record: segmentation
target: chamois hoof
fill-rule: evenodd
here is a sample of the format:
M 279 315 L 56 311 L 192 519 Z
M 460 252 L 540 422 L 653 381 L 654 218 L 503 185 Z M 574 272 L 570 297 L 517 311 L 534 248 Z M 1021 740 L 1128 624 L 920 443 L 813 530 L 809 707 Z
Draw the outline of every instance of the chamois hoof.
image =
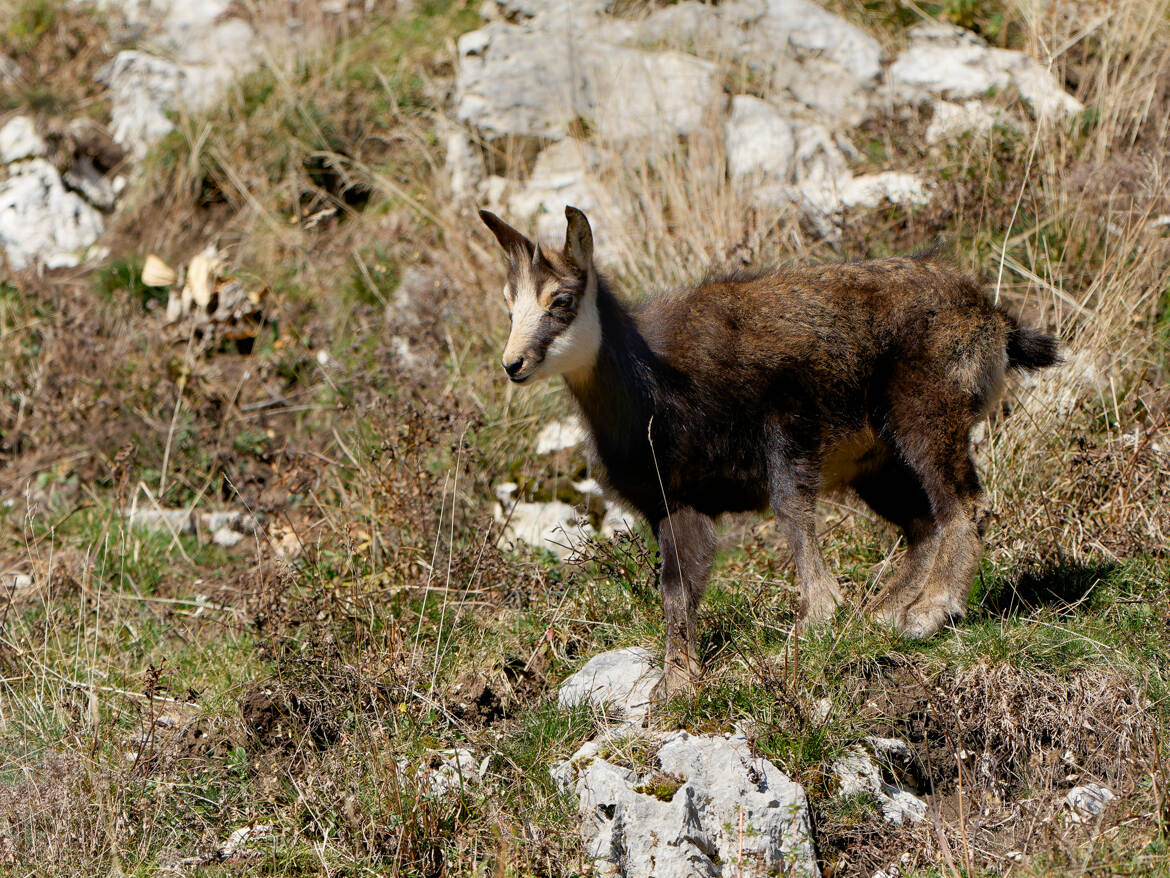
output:
M 956 613 L 940 603 L 929 605 L 913 605 L 906 610 L 902 623 L 899 627 L 903 636 L 912 639 L 926 639 L 937 633 L 950 621 L 961 617 L 963 613 Z
M 652 689 L 650 695 L 650 702 L 655 705 L 664 703 L 676 695 L 681 694 L 693 695 L 697 690 L 699 682 L 699 674 L 668 663 L 667 667 L 662 676 Z
M 902 632 L 904 627 L 905 606 L 902 602 L 892 601 L 876 604 L 869 612 L 870 617 L 876 624 Z
M 801 600 L 797 615 L 797 621 L 803 627 L 817 626 L 830 620 L 843 601 L 842 597 L 836 583 L 826 583 L 811 591 L 809 595 Z

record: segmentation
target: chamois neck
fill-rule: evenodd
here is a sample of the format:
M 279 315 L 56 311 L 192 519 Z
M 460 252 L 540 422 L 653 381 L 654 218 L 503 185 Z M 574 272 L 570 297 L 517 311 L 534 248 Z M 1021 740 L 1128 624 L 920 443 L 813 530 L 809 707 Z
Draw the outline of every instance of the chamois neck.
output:
M 605 445 L 607 436 L 616 432 L 627 433 L 632 428 L 638 430 L 643 437 L 652 411 L 652 355 L 631 314 L 625 306 L 613 293 L 600 276 L 597 280 L 596 302 L 601 331 L 600 347 L 591 367 L 565 376 L 566 382 L 590 424 L 600 447 Z

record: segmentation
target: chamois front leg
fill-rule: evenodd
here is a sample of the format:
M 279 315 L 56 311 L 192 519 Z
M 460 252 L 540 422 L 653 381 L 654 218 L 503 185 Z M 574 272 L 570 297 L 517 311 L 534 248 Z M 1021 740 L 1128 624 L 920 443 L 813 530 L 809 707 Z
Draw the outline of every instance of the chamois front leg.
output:
M 815 506 L 818 489 L 818 476 L 810 475 L 818 470 L 811 462 L 796 462 L 777 460 L 770 475 L 771 505 L 794 558 L 796 583 L 799 591 L 798 621 L 816 624 L 829 619 L 843 600 L 838 584 L 823 558 L 816 536 Z
M 702 667 L 698 654 L 696 619 L 697 610 L 711 573 L 715 543 L 713 521 L 708 517 L 688 507 L 670 513 L 654 526 L 661 557 L 661 588 L 666 629 L 664 674 L 652 693 L 653 701 L 662 701 L 678 691 L 692 691 L 701 677 Z

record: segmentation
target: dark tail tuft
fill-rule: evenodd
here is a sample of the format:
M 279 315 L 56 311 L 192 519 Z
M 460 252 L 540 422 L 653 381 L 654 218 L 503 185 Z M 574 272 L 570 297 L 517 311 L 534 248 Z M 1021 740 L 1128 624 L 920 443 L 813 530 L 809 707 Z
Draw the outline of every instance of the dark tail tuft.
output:
M 1029 370 L 1035 370 L 1051 366 L 1060 361 L 1057 339 L 1036 330 L 1017 326 L 1009 331 L 1006 349 L 1009 368 Z

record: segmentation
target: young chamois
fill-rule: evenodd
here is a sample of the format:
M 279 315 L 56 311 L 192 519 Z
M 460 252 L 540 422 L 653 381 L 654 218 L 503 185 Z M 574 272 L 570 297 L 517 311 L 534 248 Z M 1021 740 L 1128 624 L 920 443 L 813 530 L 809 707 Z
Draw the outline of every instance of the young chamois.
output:
M 1039 369 L 1057 362 L 1057 343 L 993 305 L 976 284 L 925 256 L 793 268 L 754 277 L 715 280 L 629 308 L 617 299 L 594 266 L 592 231 L 582 211 L 566 206 L 567 234 L 562 253 L 540 247 L 489 211 L 479 212 L 510 260 L 503 294 L 512 316 L 502 367 L 514 383 L 561 374 L 581 409 L 609 487 L 650 523 L 659 545 L 666 633 L 665 672 L 656 697 L 693 685 L 701 671 L 696 639 L 696 611 L 711 572 L 715 541 L 713 519 L 721 513 L 772 508 L 794 556 L 800 619 L 815 623 L 830 616 L 843 598 L 817 544 L 815 506 L 818 495 L 845 487 L 854 490 L 875 512 L 903 530 L 909 548 L 903 565 L 871 607 L 872 614 L 910 637 L 927 637 L 963 613 L 982 550 L 983 494 L 969 451 L 969 431 L 999 400 L 1007 369 Z

